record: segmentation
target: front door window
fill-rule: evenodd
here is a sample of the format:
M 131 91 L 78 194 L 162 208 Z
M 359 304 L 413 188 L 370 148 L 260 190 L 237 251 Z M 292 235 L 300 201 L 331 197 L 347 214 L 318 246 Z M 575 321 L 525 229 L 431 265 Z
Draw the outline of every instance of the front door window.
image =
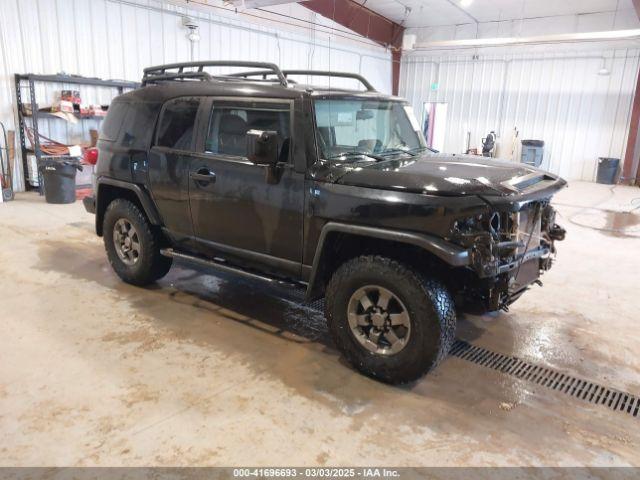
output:
M 205 145 L 205 153 L 218 154 L 245 158 L 247 154 L 247 141 L 246 134 L 248 130 L 276 131 L 278 135 L 279 155 L 280 161 L 287 162 L 289 157 L 289 147 L 291 134 L 290 129 L 290 111 L 288 105 L 272 104 L 274 105 L 214 105 L 210 119 L 207 139 Z

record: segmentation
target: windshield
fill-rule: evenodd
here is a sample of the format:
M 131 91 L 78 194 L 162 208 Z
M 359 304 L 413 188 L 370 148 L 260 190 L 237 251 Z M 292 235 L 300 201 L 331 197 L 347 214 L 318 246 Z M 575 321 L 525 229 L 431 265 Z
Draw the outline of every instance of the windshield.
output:
M 375 158 L 385 154 L 398 154 L 425 149 L 426 143 L 410 106 L 395 101 L 358 99 L 317 99 L 315 103 L 315 110 L 318 142 L 322 158 L 344 160 L 346 156 L 369 155 Z

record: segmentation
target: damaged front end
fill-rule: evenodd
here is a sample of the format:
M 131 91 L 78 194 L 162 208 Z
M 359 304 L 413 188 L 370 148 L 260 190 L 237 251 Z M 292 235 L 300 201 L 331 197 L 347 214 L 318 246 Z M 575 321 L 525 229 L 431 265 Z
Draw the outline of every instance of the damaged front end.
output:
M 541 284 L 539 278 L 542 273 L 551 268 L 556 251 L 555 242 L 563 240 L 565 236 L 565 230 L 556 223 L 556 212 L 550 204 L 550 198 L 518 203 L 515 209 L 513 203 L 502 209 L 493 209 L 488 213 L 480 214 L 470 218 L 458 220 L 453 224 L 451 241 L 467 248 L 470 256 L 470 268 L 475 274 L 475 281 L 465 281 L 461 293 L 468 311 L 480 313 L 505 309 L 516 300 L 534 283 Z

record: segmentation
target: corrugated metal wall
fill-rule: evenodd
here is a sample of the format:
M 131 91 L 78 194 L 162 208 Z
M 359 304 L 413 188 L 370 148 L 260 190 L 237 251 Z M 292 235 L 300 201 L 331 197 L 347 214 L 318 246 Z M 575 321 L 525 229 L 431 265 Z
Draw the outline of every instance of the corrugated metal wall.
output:
M 191 60 L 191 49 L 186 30 L 181 24 L 181 16 L 186 14 L 199 20 L 201 40 L 194 47 L 194 59 L 238 59 L 275 62 L 283 68 L 306 68 L 351 71 L 363 74 L 381 91 L 390 92 L 391 72 L 390 56 L 384 49 L 333 40 L 327 43 L 316 31 L 300 29 L 300 33 L 281 31 L 198 11 L 188 10 L 155 0 L 1 0 L 0 17 L 0 120 L 10 129 L 14 129 L 14 108 L 13 75 L 17 73 L 67 73 L 109 79 L 140 80 L 144 66 Z M 99 126 L 96 121 L 82 121 L 75 126 L 56 119 L 41 122 L 43 134 L 64 142 L 81 142 L 89 139 L 88 130 Z M 84 103 L 108 103 L 115 92 L 108 89 L 80 87 Z M 46 87 L 39 85 L 37 95 L 40 106 L 49 105 L 63 85 Z M 332 80 L 332 85 L 340 86 L 345 80 Z M 21 189 L 23 184 L 17 179 L 16 188 Z M 21 169 L 21 160 L 15 166 Z
M 498 56 L 480 55 L 475 52 L 448 51 L 429 55 L 415 53 L 405 56 L 402 60 L 400 94 L 412 101 L 417 115 L 424 116 L 424 102 L 444 102 L 448 104 L 445 151 L 464 152 L 467 144 L 467 132 L 471 133 L 471 148 L 481 146 L 481 139 L 493 129 L 499 134 L 498 156 L 505 158 L 519 158 L 519 146 L 513 152 L 513 145 L 524 139 L 541 139 L 545 141 L 545 157 L 542 167 L 569 179 L 594 180 L 598 156 L 623 158 L 626 144 L 631 106 L 639 65 L 638 59 L 640 52 L 637 48 L 588 50 L 578 49 L 572 52 L 569 47 L 563 51 L 502 54 Z M 612 72 L 607 76 L 597 74 L 604 65 Z M 514 128 L 519 129 L 519 138 L 514 142 Z

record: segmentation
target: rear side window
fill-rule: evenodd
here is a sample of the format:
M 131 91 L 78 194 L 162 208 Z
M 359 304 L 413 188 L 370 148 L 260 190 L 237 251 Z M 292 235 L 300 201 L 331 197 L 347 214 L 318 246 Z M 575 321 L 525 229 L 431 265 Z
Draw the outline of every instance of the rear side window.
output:
M 114 142 L 123 147 L 130 149 L 138 149 L 145 150 L 150 146 L 153 129 L 159 111 L 162 105 L 156 102 L 133 101 L 129 100 L 117 100 L 113 102 L 109 108 L 107 116 L 102 123 L 99 137 L 101 141 Z
M 191 150 L 194 131 L 194 126 L 199 104 L 199 98 L 180 98 L 169 101 L 165 105 L 158 126 L 156 145 L 181 150 Z
M 102 124 L 100 132 L 100 140 L 115 141 L 119 138 L 118 137 L 121 128 L 127 116 L 130 104 L 126 102 L 119 102 L 115 101 L 109 106 L 108 113 Z

